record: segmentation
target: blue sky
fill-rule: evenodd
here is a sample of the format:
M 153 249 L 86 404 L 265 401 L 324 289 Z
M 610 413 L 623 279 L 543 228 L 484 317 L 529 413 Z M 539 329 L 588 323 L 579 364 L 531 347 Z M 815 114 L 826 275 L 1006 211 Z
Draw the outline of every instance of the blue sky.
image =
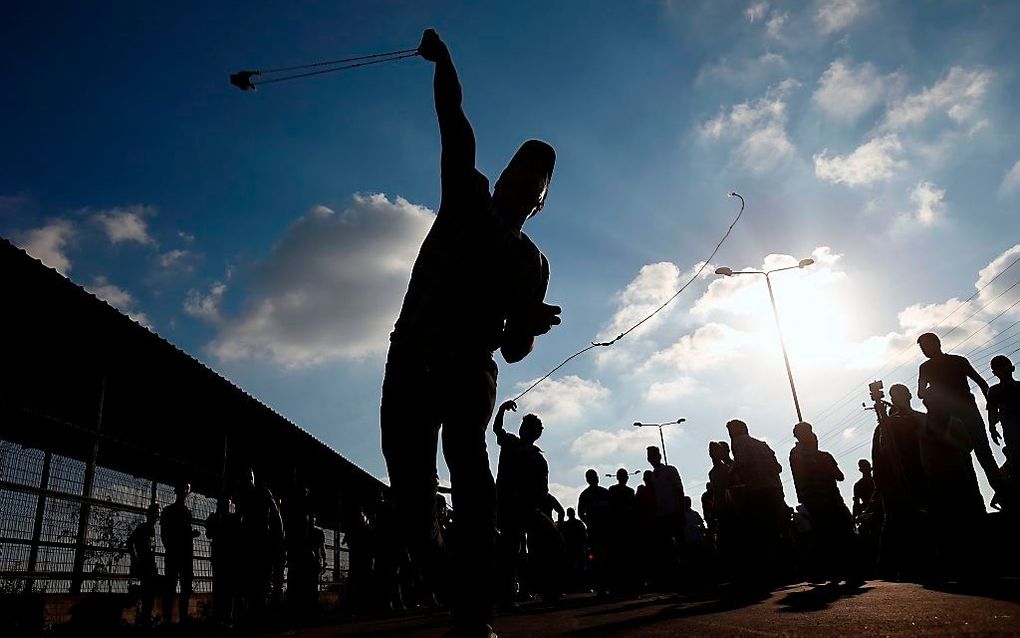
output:
M 438 137 L 431 100 L 431 67 L 414 59 L 240 93 L 225 81 L 229 72 L 414 47 L 425 27 L 436 27 L 453 52 L 478 140 L 478 167 L 493 180 L 522 140 L 538 136 L 557 147 L 558 163 L 546 209 L 526 227 L 553 264 L 549 300 L 564 307 L 563 321 L 522 364 L 500 367 L 500 398 L 508 397 L 592 339 L 612 336 L 672 293 L 709 253 L 737 209 L 724 193 L 736 189 L 748 200 L 746 215 L 712 265 L 761 268 L 813 255 L 816 266 L 775 276 L 776 288 L 804 410 L 851 480 L 874 421 L 860 407 L 870 377 L 911 383 L 919 359 L 911 340 L 948 313 L 946 344 L 974 352 L 979 369 L 996 351 L 1012 349 L 1020 267 L 1007 268 L 1020 252 L 1019 49 L 1011 30 L 1020 20 L 1017 3 L 744 0 L 740 2 L 248 3 L 243 10 L 221 4 L 38 3 L 13 6 L 0 29 L 0 45 L 10 65 L 0 106 L 4 135 L 0 161 L 0 232 L 219 371 L 378 476 L 386 475 L 378 443 L 378 399 L 386 341 L 414 256 L 438 203 Z M 762 281 L 702 277 L 663 314 L 612 348 L 578 359 L 521 402 L 546 420 L 544 440 L 557 494 L 572 495 L 586 468 L 643 467 L 643 448 L 657 437 L 627 424 L 687 417 L 666 443 L 691 492 L 700 493 L 708 467 L 706 448 L 729 418 L 741 417 L 785 459 L 795 419 Z M 1001 272 L 974 300 L 959 304 Z

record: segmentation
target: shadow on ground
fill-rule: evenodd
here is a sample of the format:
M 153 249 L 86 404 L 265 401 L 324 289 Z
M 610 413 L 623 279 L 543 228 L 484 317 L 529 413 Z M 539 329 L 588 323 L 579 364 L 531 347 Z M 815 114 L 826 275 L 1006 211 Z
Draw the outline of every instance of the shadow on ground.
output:
M 593 627 L 580 629 L 564 634 L 576 636 L 590 636 L 613 632 L 637 632 L 646 626 L 673 620 L 726 612 L 756 604 L 769 598 L 769 593 L 733 594 L 708 600 L 702 599 L 698 601 L 691 599 L 685 602 L 678 602 L 676 598 L 656 599 L 645 602 L 635 603 L 603 612 L 597 611 L 589 615 L 596 615 L 603 613 L 619 613 L 625 610 L 637 610 L 647 606 L 668 605 L 653 614 L 606 623 Z
M 777 602 L 783 612 L 804 612 L 819 611 L 827 608 L 834 602 L 840 599 L 854 597 L 871 590 L 873 587 L 821 585 L 805 590 L 791 592 L 780 598 Z

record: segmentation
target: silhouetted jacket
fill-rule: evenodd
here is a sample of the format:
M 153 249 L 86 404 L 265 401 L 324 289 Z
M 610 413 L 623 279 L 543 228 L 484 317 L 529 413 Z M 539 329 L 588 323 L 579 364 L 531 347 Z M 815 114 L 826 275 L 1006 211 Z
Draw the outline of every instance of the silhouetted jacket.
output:
M 662 464 L 653 469 L 653 482 L 657 506 L 657 512 L 659 516 L 673 515 L 684 512 L 684 488 L 678 470 L 673 466 Z
M 782 468 L 776 458 L 774 451 L 765 443 L 748 435 L 741 435 L 733 438 L 731 446 L 734 461 L 729 467 L 729 485 L 731 490 L 738 491 L 743 495 L 764 490 L 777 491 L 782 494 L 783 489 L 780 475 Z
M 154 551 L 155 531 L 155 524 L 146 520 L 140 524 L 132 531 L 127 540 L 127 544 L 131 558 L 130 574 L 143 578 L 155 575 L 157 570 Z
M 589 537 L 594 536 L 598 537 L 600 534 L 604 533 L 609 513 L 610 503 L 608 490 L 600 486 L 588 486 L 579 496 L 577 512 L 578 516 L 587 526 Z
M 875 484 L 884 506 L 890 509 L 901 507 L 917 507 L 924 500 L 925 486 L 925 476 L 921 462 L 920 439 L 920 420 L 916 412 L 903 413 L 893 408 L 888 416 L 884 417 L 874 431 L 872 451 L 872 461 Z
M 504 331 L 513 330 L 517 313 L 543 301 L 549 283 L 549 262 L 526 234 L 508 226 L 493 208 L 488 179 L 472 166 L 444 164 L 442 171 L 442 201 L 437 215 L 415 261 L 407 291 L 392 337 L 393 342 L 416 348 L 430 358 L 454 359 L 488 357 L 503 344 Z
M 193 556 L 193 538 L 197 534 L 193 529 L 191 523 L 192 518 L 189 508 L 182 502 L 174 502 L 163 509 L 160 519 L 161 538 L 167 553 L 182 556 Z
M 790 453 L 790 465 L 799 502 L 804 505 L 812 516 L 830 512 L 847 510 L 838 489 L 837 480 L 842 480 L 844 477 L 832 455 L 827 452 L 805 448 L 802 444 L 797 443 Z
M 518 436 L 503 430 L 497 430 L 497 441 L 500 446 L 500 453 L 496 485 L 500 507 L 518 510 L 545 510 L 548 505 L 548 464 L 540 448 L 532 443 L 525 443 Z

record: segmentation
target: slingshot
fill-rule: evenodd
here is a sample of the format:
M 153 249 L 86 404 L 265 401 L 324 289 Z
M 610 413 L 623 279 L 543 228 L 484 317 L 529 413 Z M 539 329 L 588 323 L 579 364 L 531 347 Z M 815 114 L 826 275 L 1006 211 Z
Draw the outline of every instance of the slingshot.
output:
M 286 67 L 260 70 L 242 70 L 230 75 L 229 80 L 232 85 L 243 91 L 255 91 L 258 86 L 340 71 L 418 56 L 417 49 L 407 49 L 398 51 L 374 54 Z M 318 69 L 283 76 L 255 80 L 265 76 L 304 70 L 306 69 Z

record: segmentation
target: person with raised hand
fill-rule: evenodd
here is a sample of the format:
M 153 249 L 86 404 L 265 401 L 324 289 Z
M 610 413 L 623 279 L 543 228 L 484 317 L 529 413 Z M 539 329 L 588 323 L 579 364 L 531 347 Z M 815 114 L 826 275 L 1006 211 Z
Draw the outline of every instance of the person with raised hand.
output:
M 532 351 L 536 338 L 560 323 L 560 308 L 543 302 L 549 284 L 549 262 L 521 227 L 545 206 L 556 155 L 546 142 L 527 140 L 511 159 L 490 193 L 488 179 L 476 169 L 476 138 L 462 107 L 462 89 L 448 48 L 433 29 L 425 30 L 417 53 L 434 64 L 434 98 L 441 139 L 441 201 L 435 220 L 419 251 L 391 338 L 383 384 L 381 408 L 381 443 L 405 540 L 426 575 L 439 587 L 448 576 L 457 634 L 490 636 L 492 584 L 495 548 L 495 488 L 486 451 L 485 430 L 495 405 L 497 368 L 492 354 L 498 349 L 507 363 L 519 362 Z M 436 455 L 440 431 L 452 488 L 459 540 L 451 556 L 453 569 L 446 569 L 447 556 L 436 514 Z

